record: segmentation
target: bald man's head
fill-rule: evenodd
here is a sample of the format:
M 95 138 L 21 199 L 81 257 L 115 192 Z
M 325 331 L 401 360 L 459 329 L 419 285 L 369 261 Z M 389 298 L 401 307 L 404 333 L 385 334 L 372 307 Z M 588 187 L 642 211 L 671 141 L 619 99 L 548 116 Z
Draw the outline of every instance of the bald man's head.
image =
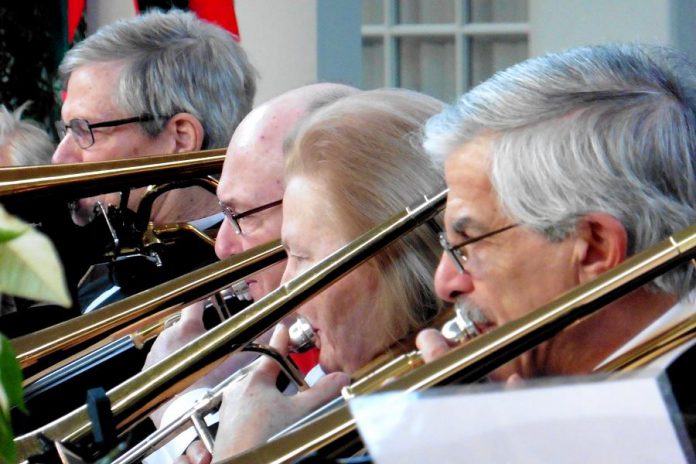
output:
M 284 141 L 302 119 L 322 107 L 341 98 L 359 92 L 355 88 L 339 84 L 323 83 L 301 87 L 285 93 L 259 106 L 246 116 L 235 131 L 229 145 L 218 189 L 218 199 L 230 211 L 237 214 L 272 203 L 282 198 L 284 189 L 284 164 L 283 155 Z M 279 238 L 282 220 L 282 207 L 276 206 L 239 220 L 241 233 L 237 233 L 228 220 L 223 223 L 216 241 L 216 254 L 222 259 Z M 256 300 L 277 287 L 285 265 L 281 263 L 247 281 L 251 295 Z

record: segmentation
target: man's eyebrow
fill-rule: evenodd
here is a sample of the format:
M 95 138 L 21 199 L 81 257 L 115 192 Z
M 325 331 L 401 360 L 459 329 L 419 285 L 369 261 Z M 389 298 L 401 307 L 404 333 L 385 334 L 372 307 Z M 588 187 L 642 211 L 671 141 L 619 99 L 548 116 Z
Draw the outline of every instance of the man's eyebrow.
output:
M 218 197 L 220 203 L 225 206 L 236 212 L 243 212 L 252 208 L 244 208 L 245 204 L 244 202 L 237 201 L 231 198 L 223 199 Z
M 451 226 L 452 231 L 459 234 L 464 234 L 464 229 L 486 230 L 486 227 L 478 221 L 470 216 L 466 215 L 463 215 L 452 221 Z

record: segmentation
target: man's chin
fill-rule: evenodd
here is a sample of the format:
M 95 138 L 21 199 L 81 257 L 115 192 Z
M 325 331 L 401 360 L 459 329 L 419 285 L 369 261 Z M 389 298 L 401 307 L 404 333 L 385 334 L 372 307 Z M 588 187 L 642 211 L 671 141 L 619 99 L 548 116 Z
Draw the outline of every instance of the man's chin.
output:
M 254 303 L 255 302 L 266 296 L 270 291 L 265 288 L 265 285 L 257 281 L 248 281 L 248 293 Z
M 79 226 L 84 226 L 90 223 L 94 219 L 93 206 L 89 207 L 89 208 L 84 204 L 77 202 L 75 202 L 70 205 L 71 218 L 74 223 Z
M 522 376 L 522 372 L 520 372 L 520 368 L 519 364 L 516 359 L 509 362 L 492 371 L 488 377 L 491 381 L 496 382 L 507 382 L 511 376 L 516 374 Z

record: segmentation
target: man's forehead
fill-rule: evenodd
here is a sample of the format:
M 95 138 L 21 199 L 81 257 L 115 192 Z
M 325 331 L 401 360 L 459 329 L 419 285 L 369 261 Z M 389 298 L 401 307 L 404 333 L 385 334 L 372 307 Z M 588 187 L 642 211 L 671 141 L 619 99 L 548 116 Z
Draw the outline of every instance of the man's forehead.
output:
M 269 108 L 269 104 L 265 104 L 256 108 L 245 117 L 234 132 L 231 142 L 232 146 L 241 147 L 246 147 L 254 144 L 256 140 L 259 131 L 268 112 Z
M 445 165 L 445 177 L 448 188 L 455 191 L 476 189 L 488 192 L 492 190 L 490 179 L 490 158 L 491 140 L 487 137 L 478 137 L 455 148 L 448 156 Z
M 497 197 L 490 180 L 490 137 L 479 137 L 461 145 L 451 152 L 446 161 L 445 170 L 446 183 L 449 190 L 446 212 L 446 218 L 450 225 L 458 229 L 479 225 L 489 219 L 494 219 L 498 210 L 497 205 Z
M 68 82 L 61 111 L 62 115 L 70 118 L 103 119 L 120 115 L 121 111 L 117 106 L 115 100 L 118 78 L 123 67 L 123 63 L 115 62 L 106 62 L 80 66 L 72 72 Z
M 218 197 L 221 201 L 238 209 L 256 207 L 262 204 L 279 199 L 283 193 L 283 165 L 271 162 L 260 157 L 243 157 L 234 153 L 227 156 L 218 188 Z

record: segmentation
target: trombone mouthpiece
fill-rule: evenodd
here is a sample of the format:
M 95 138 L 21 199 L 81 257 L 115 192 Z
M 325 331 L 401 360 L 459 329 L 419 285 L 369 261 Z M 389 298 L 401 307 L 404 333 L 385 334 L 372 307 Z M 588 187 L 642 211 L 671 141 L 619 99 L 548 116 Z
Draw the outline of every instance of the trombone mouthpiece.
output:
M 474 338 L 482 333 L 479 326 L 486 322 L 482 314 L 476 310 L 470 309 L 461 304 L 455 304 L 454 312 L 456 316 L 445 323 L 441 328 L 441 332 L 444 337 L 453 342 L 463 342 Z
M 299 316 L 293 324 L 289 327 L 290 345 L 291 351 L 301 353 L 310 349 L 314 346 L 316 336 L 311 326 L 305 318 Z

